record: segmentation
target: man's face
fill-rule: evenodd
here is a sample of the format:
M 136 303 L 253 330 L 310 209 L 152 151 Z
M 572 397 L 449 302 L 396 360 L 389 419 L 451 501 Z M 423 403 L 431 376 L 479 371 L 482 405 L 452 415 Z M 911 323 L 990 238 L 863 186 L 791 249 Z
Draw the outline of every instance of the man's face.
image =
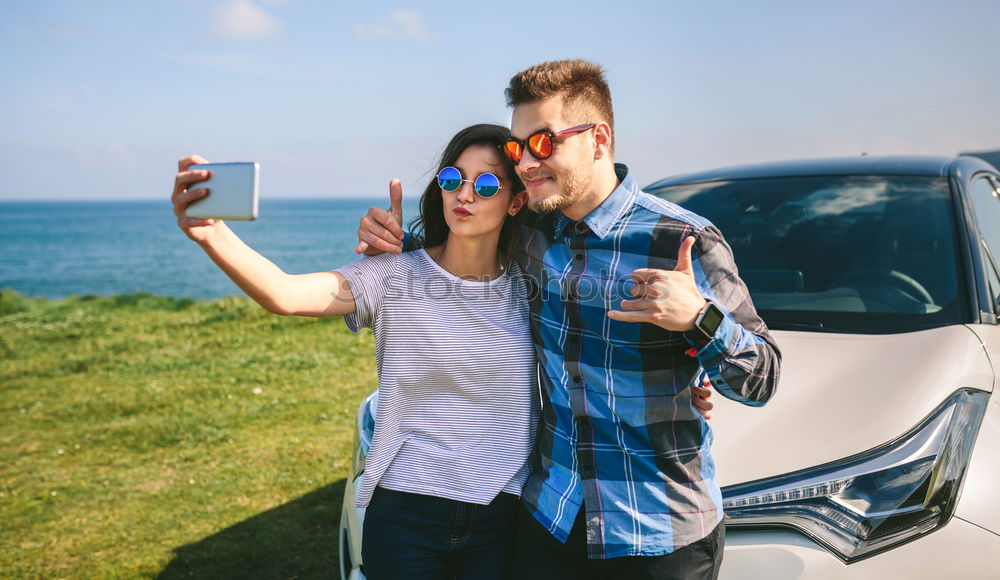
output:
M 593 131 L 564 136 L 555 136 L 553 154 L 548 159 L 538 160 L 525 148 L 522 158 L 515 168 L 518 175 L 526 186 L 528 194 L 528 205 L 532 210 L 544 213 L 567 208 L 582 198 L 591 186 L 594 173 L 594 154 Z M 578 123 L 566 120 L 563 115 L 563 98 L 560 96 L 537 102 L 518 105 L 514 108 L 511 126 L 512 135 L 519 139 L 525 139 L 535 132 L 544 129 L 554 131 L 562 130 Z

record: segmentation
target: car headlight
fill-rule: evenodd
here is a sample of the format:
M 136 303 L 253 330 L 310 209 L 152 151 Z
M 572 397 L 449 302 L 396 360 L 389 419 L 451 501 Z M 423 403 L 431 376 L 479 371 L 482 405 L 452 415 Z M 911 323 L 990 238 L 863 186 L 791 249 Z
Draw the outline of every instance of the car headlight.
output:
M 366 456 L 371 444 L 374 431 L 375 414 L 377 410 L 378 394 L 377 390 L 371 394 L 360 404 L 356 417 L 356 427 L 354 437 L 354 456 L 350 475 L 352 480 L 358 477 L 364 469 Z
M 947 523 L 954 511 L 962 482 L 989 398 L 988 392 L 960 389 L 915 428 L 895 441 L 859 455 L 807 470 L 725 488 L 723 494 L 727 528 L 792 528 L 810 537 L 849 564 L 931 532 Z

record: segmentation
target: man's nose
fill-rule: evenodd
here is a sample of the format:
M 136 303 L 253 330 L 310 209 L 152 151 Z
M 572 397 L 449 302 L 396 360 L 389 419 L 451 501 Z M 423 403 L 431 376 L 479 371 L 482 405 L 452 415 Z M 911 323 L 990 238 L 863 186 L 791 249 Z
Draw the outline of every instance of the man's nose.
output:
M 522 171 L 527 171 L 540 165 L 539 160 L 533 156 L 529 149 L 526 146 L 523 150 L 521 158 L 515 166 L 518 169 Z

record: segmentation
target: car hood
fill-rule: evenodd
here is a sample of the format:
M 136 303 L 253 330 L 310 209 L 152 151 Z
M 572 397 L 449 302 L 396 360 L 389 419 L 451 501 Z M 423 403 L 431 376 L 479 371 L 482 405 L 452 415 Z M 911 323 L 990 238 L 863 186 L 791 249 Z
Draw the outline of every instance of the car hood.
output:
M 956 390 L 965 386 L 992 392 L 993 372 L 981 340 L 966 326 L 953 326 L 917 332 L 891 335 L 860 335 L 781 331 L 772 331 L 782 353 L 782 373 L 775 396 L 763 407 L 749 407 L 715 395 L 716 408 L 709 423 L 714 432 L 713 455 L 716 461 L 719 484 L 726 486 L 787 473 L 851 456 L 891 441 L 911 429 Z

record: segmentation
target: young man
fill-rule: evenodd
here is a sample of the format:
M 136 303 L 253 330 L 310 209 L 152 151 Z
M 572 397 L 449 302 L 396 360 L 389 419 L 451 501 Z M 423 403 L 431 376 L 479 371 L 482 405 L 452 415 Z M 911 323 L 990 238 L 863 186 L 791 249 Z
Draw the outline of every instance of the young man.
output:
M 543 391 L 543 422 L 538 437 L 538 462 L 523 491 L 514 578 L 716 578 L 724 544 L 721 497 L 710 452 L 711 432 L 693 404 L 691 386 L 698 384 L 703 372 L 722 395 L 752 406 L 764 404 L 775 392 L 781 356 L 736 272 L 731 251 L 716 228 L 701 217 L 642 192 L 627 167 L 613 162 L 614 130 L 611 97 L 601 67 L 585 60 L 545 62 L 514 75 L 505 94 L 512 109 L 512 136 L 504 151 L 527 187 L 531 210 L 517 258 L 527 277 L 533 332 Z M 390 213 L 373 209 L 362 222 L 359 248 L 399 251 L 401 231 Z

